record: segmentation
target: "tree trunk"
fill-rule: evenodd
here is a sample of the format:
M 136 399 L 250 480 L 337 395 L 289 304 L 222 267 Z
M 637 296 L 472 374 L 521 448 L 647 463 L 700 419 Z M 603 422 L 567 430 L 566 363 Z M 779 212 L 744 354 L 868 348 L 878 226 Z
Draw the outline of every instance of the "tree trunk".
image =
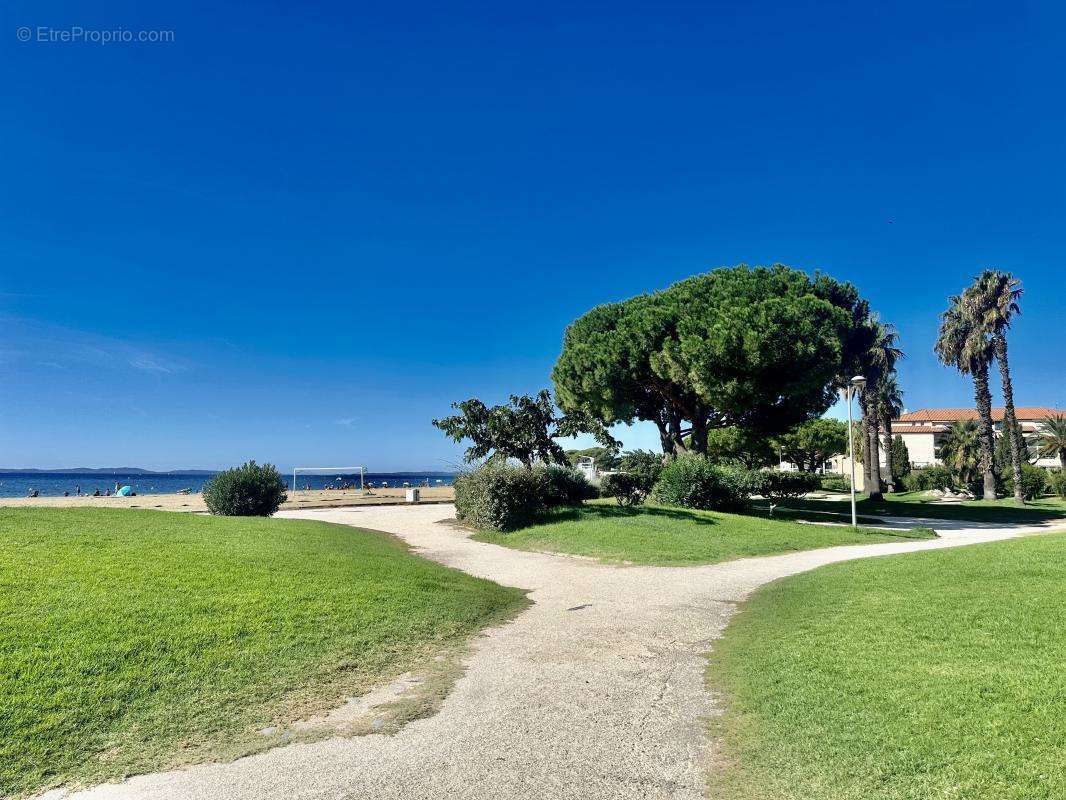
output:
M 706 455 L 708 439 L 708 423 L 706 417 L 701 412 L 697 412 L 692 420 L 692 424 L 690 436 L 691 448 L 695 454 Z
M 890 415 L 885 415 L 882 420 L 884 430 L 883 437 L 884 447 L 888 461 L 887 474 L 885 481 L 887 485 L 887 490 L 891 492 L 896 491 L 896 471 L 892 459 L 892 423 Z
M 1010 437 L 1011 464 L 1014 488 L 1014 500 L 1019 504 L 1024 504 L 1021 468 L 1021 445 L 1013 398 L 1013 393 L 1008 362 L 1007 344 L 1005 336 L 1001 333 L 996 336 L 994 341 L 997 359 L 999 366 L 1005 407 L 1004 412 L 1004 421 L 1005 435 Z
M 679 454 L 687 453 L 688 450 L 684 443 L 684 438 L 682 433 L 681 420 L 679 413 L 673 410 L 669 411 L 669 426 L 670 434 L 674 447 L 674 454 Z
M 973 375 L 975 387 L 975 399 L 980 420 L 981 466 L 983 477 L 983 500 L 996 500 L 996 484 L 993 466 L 994 440 L 994 434 L 991 413 L 991 397 L 988 378 L 988 364 L 983 364 L 980 368 L 974 371 Z
M 862 461 L 864 490 L 869 491 L 872 484 L 872 477 L 870 465 L 871 461 L 869 457 L 870 426 L 865 401 L 865 396 L 860 396 L 860 406 L 862 414 L 862 418 L 860 428 L 862 436 Z
M 871 500 L 878 502 L 883 501 L 883 488 L 880 475 L 879 438 L 879 426 L 876 413 L 873 391 L 868 389 L 866 414 L 869 421 L 869 436 L 866 443 L 866 461 L 869 462 L 870 482 L 866 488 L 868 496 Z
M 664 463 L 670 459 L 675 455 L 675 444 L 669 429 L 668 424 L 662 416 L 654 420 L 659 432 L 662 450 Z

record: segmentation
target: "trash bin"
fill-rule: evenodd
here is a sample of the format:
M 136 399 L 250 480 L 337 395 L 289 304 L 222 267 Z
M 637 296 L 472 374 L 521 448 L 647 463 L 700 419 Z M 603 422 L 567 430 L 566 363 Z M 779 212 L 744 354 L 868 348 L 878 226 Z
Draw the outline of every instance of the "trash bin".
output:
M 406 491 L 406 501 L 409 503 L 418 503 L 420 500 L 420 488 L 408 488 Z

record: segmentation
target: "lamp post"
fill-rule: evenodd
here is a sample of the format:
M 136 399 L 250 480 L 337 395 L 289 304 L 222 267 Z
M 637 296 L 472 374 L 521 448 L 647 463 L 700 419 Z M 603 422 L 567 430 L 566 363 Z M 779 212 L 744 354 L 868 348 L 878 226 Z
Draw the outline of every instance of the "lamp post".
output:
M 840 390 L 846 402 L 848 410 L 848 434 L 849 458 L 851 473 L 850 485 L 852 526 L 857 527 L 856 495 L 855 482 L 855 466 L 853 432 L 852 397 L 857 391 L 861 391 L 866 384 L 866 379 L 862 375 L 853 377 L 848 385 Z

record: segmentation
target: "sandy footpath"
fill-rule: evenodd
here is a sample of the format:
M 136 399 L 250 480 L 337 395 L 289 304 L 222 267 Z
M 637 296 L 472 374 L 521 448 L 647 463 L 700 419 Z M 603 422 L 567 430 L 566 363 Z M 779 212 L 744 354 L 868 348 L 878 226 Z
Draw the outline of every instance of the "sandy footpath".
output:
M 705 683 L 706 656 L 740 602 L 761 585 L 784 576 L 849 559 L 935 549 L 1008 538 L 1041 528 L 966 528 L 953 524 L 939 540 L 850 546 L 687 568 L 606 566 L 584 559 L 519 551 L 471 540 L 464 531 L 442 522 L 455 514 L 451 505 L 282 512 L 281 516 L 329 521 L 396 533 L 428 558 L 501 583 L 528 589 L 535 604 L 509 623 L 477 639 L 466 670 L 436 715 L 411 723 L 394 736 L 374 735 L 291 745 L 232 762 L 137 777 L 75 794 L 79 800 L 260 800 L 388 798 L 408 800 L 450 798 L 561 800 L 703 799 L 715 748 L 706 733 L 706 717 L 720 712 Z
M 60 508 L 83 507 L 124 508 L 142 508 L 192 512 L 203 512 L 207 509 L 200 494 L 143 494 L 133 497 L 97 497 L 87 496 L 23 498 L 0 498 L 0 507 L 41 507 Z M 402 488 L 372 489 L 372 495 L 366 496 L 357 490 L 317 490 L 288 492 L 289 499 L 282 505 L 282 509 L 323 508 L 404 503 L 406 489 Z M 420 488 L 421 499 L 428 502 L 451 502 L 454 498 L 454 490 L 450 487 Z

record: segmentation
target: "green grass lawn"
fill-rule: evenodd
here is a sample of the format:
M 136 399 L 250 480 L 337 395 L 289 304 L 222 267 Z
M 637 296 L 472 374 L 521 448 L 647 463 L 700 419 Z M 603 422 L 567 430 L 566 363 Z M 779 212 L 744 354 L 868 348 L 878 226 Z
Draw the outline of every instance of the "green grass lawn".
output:
M 259 734 L 257 729 L 322 708 L 455 647 L 463 638 L 525 606 L 523 594 L 416 557 L 391 536 L 324 523 L 281 519 L 221 518 L 152 511 L 85 509 L 0 509 L 0 795 L 17 794 L 65 781 L 95 781 L 215 757 L 234 757 L 277 742 Z
M 756 515 L 741 515 L 652 506 L 620 508 L 612 501 L 553 511 L 539 524 L 508 533 L 481 532 L 475 535 L 476 539 L 525 550 L 544 551 L 594 557 L 610 563 L 623 562 L 652 565 L 685 565 L 714 563 L 736 558 L 849 544 L 886 542 L 931 537 L 931 532 L 886 532 L 839 526 L 809 525 L 791 521 L 770 520 Z
M 859 495 L 857 509 L 859 514 L 874 517 L 910 516 L 949 520 L 968 520 L 992 523 L 998 522 L 1014 524 L 1037 524 L 1048 521 L 1066 519 L 1066 500 L 1058 497 L 1045 497 L 1029 502 L 1024 506 L 1018 507 L 1012 499 L 1001 499 L 994 501 L 966 501 L 956 504 L 939 503 L 919 492 L 886 494 L 884 502 L 874 503 L 864 495 Z M 790 500 L 785 503 L 789 508 L 811 510 L 833 510 L 843 514 L 850 514 L 850 498 L 844 496 L 837 499 L 825 501 L 815 500 Z
M 714 728 L 725 737 L 724 775 L 715 781 L 713 796 L 733 800 L 1061 800 L 1066 794 L 1066 583 L 1066 532 L 993 544 L 844 563 L 787 579 L 762 589 L 737 616 L 711 658 L 712 687 L 722 691 L 730 711 Z

